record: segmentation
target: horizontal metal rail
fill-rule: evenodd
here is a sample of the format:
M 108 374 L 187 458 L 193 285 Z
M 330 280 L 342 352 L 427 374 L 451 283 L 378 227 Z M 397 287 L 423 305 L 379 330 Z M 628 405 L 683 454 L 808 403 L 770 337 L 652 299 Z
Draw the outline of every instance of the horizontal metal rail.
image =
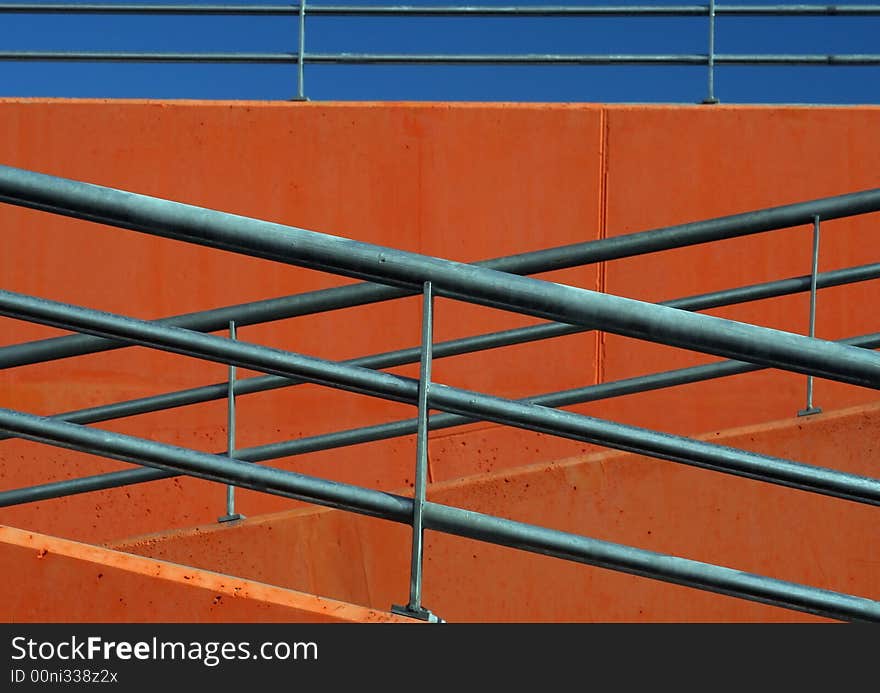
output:
M 519 402 L 433 383 L 428 404 L 439 410 L 650 456 L 863 503 L 880 505 L 880 480 L 802 464 L 786 460 L 592 418 L 525 402 Z M 343 390 L 411 404 L 417 403 L 419 381 L 408 378 L 233 340 L 31 297 L 0 291 L 0 314 L 70 329 L 78 329 L 164 350 L 287 377 L 296 377 Z M 860 348 L 827 343 L 858 354 L 878 358 L 876 354 Z
M 392 5 L 317 5 L 307 4 L 305 11 L 307 15 L 342 16 L 416 16 L 420 17 L 517 16 L 535 17 L 610 16 L 709 16 L 709 5 L 562 5 L 460 6 L 448 5 L 426 6 Z M 231 15 L 300 15 L 300 4 L 180 4 L 124 4 L 47 2 L 43 3 L 0 3 L 0 13 L 53 14 L 146 14 Z M 880 16 L 880 5 L 860 4 L 822 5 L 809 4 L 795 5 L 768 4 L 764 5 L 715 5 L 715 15 L 755 16 Z
M 424 527 L 436 531 L 599 567 L 841 620 L 880 622 L 880 602 L 748 573 L 732 569 L 527 524 L 432 502 L 425 502 L 423 512 Z M 412 517 L 412 499 L 350 485 L 260 466 L 196 451 L 7 410 L 0 408 L 0 428 L 35 441 L 241 487 L 389 520 L 409 525 Z
M 212 401 L 228 397 L 228 381 L 147 397 L 124 401 L 56 414 L 50 417 L 75 423 L 94 423 Z M 437 359 L 585 332 L 588 328 L 552 323 L 548 323 L 453 340 L 434 344 L 432 358 Z M 794 294 L 811 289 L 812 275 L 796 277 L 668 301 L 661 304 L 687 310 L 702 310 Z M 817 288 L 821 289 L 880 278 L 880 263 L 820 273 L 816 277 Z M 381 369 L 415 363 L 419 360 L 420 346 L 351 359 L 343 363 L 375 369 Z M 269 391 L 297 385 L 305 382 L 272 375 L 238 379 L 235 384 L 235 396 Z M 850 345 L 873 348 L 873 344 L 845 342 Z M 8 437 L 0 434 L 0 441 Z
M 529 397 L 521 401 L 546 407 L 560 407 L 652 391 L 763 370 L 761 366 L 734 361 L 714 363 L 657 373 Z M 256 446 L 236 451 L 237 458 L 250 462 L 260 462 L 406 436 L 416 433 L 417 419 L 403 420 Z M 0 492 L 0 508 L 159 480 L 174 477 L 175 473 L 139 468 L 58 481 Z M 428 430 L 441 430 L 477 422 L 476 418 L 455 414 L 443 413 L 429 417 Z M 880 332 L 846 339 L 840 342 L 864 348 L 880 348 Z M 78 423 L 88 423 L 106 419 L 97 419 L 91 409 L 48 417 Z M 127 404 L 136 410 L 139 399 Z M 275 378 L 291 385 L 292 380 Z M 3 435 L 0 440 L 14 436 Z M 131 414 L 144 413 L 132 410 Z M 151 400 L 171 395 L 161 395 Z
M 395 286 L 417 293 L 425 280 L 433 282 L 437 295 L 569 324 L 600 328 L 607 332 L 868 387 L 880 389 L 880 356 L 865 350 L 762 327 L 539 280 L 264 221 L 38 173 L 4 166 L 0 167 L 0 201 L 238 253 Z M 40 303 L 5 291 L 3 300 L 7 315 L 13 315 L 15 304 L 35 309 L 28 318 L 39 321 Z M 54 326 L 70 325 L 63 314 L 51 319 Z M 868 199 L 880 197 L 880 190 L 865 193 Z M 56 315 L 46 301 L 47 312 Z
M 880 16 L 880 5 L 867 4 L 821 5 L 812 4 L 716 5 L 713 0 L 705 5 L 504 5 L 435 5 L 431 6 L 340 4 L 308 5 L 305 0 L 295 3 L 278 4 L 208 3 L 165 4 L 125 3 L 118 4 L 57 2 L 39 3 L 0 3 L 0 14 L 113 15 L 186 15 L 199 16 L 216 15 L 287 16 L 298 21 L 298 43 L 296 52 L 232 52 L 48 50 L 10 50 L 0 52 L 0 62 L 55 62 L 183 64 L 288 64 L 297 68 L 295 100 L 305 100 L 304 78 L 306 64 L 425 66 L 429 65 L 464 66 L 472 65 L 491 66 L 704 66 L 708 68 L 706 104 L 718 103 L 714 88 L 716 67 L 727 65 L 754 66 L 810 66 L 861 67 L 880 66 L 880 54 L 715 54 L 716 20 L 721 16 L 757 17 L 830 16 L 861 17 Z M 305 49 L 306 19 L 316 17 L 403 18 L 583 18 L 600 19 L 604 17 L 643 18 L 708 18 L 708 54 L 564 54 L 542 53 L 490 54 L 449 54 L 355 53 L 349 52 L 307 53 Z
M 616 236 L 612 234 L 601 239 L 482 261 L 474 265 L 511 273 L 526 275 L 586 265 L 649 253 L 778 230 L 801 224 L 812 224 L 815 217 L 827 220 L 880 211 L 880 189 L 837 196 L 684 224 Z M 161 323 L 207 332 L 225 329 L 231 319 L 242 326 L 356 306 L 412 295 L 417 292 L 381 285 L 365 283 L 337 287 L 290 296 L 164 318 Z M 87 335 L 71 335 L 0 347 L 0 369 L 120 348 L 126 344 Z
M 52 51 L 5 50 L 0 52 L 0 61 L 43 62 L 47 61 L 92 62 L 129 62 L 136 63 L 143 62 L 202 63 L 258 63 L 262 64 L 283 63 L 299 63 L 299 58 L 297 53 L 229 52 L 161 52 L 103 51 L 56 50 Z
M 625 5 L 499 6 L 409 6 L 315 5 L 309 4 L 306 8 L 307 14 L 322 15 L 366 16 L 527 16 L 538 17 L 561 16 L 588 16 L 592 17 L 609 16 L 680 16 L 709 16 L 709 5 Z M 714 5 L 715 15 L 760 16 L 864 16 L 880 15 L 880 5 L 861 4 L 839 5 Z
M 91 3 L 47 2 L 43 3 L 0 3 L 0 13 L 47 14 L 119 14 L 168 15 L 299 15 L 299 5 L 270 3 L 256 5 L 225 3 L 227 4 L 149 4 L 135 3 L 127 4 Z
M 382 64 L 405 65 L 628 65 L 704 66 L 710 64 L 710 58 L 707 54 L 474 54 L 426 54 L 310 53 L 303 56 L 304 62 L 310 64 Z M 714 65 L 751 65 L 760 66 L 775 65 L 806 66 L 811 65 L 866 66 L 880 65 L 880 54 L 841 54 L 835 55 L 813 54 L 791 55 L 759 54 L 715 54 L 711 59 Z M 241 62 L 252 62 L 251 58 L 242 56 Z M 293 61 L 297 56 L 289 56 L 287 61 Z M 3 53 L 0 58 L 6 59 Z
M 306 53 L 301 57 L 296 53 L 218 52 L 145 52 L 115 51 L 46 51 L 0 50 L 0 61 L 43 62 L 120 62 L 189 63 L 332 64 L 455 65 L 662 65 L 670 66 L 741 65 L 767 66 L 772 65 L 806 66 L 815 65 L 849 66 L 880 66 L 880 54 L 716 54 L 711 57 L 703 54 L 400 54 L 358 53 Z

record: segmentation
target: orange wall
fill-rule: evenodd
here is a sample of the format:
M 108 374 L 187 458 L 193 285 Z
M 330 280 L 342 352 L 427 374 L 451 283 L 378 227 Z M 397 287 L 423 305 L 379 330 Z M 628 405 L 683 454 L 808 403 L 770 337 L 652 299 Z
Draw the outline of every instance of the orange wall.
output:
M 146 558 L 8 527 L 0 526 L 0 566 L 6 575 L 14 577 L 14 589 L 5 589 L 0 596 L 0 612 L 4 622 L 87 622 L 91 623 L 140 622 L 413 622 L 411 620 L 363 607 L 261 583 Z
M 622 453 L 600 453 L 436 484 L 429 488 L 428 500 L 845 593 L 880 599 L 880 569 L 873 550 L 877 537 L 876 508 L 686 466 Z M 423 603 L 447 621 L 798 621 L 819 619 L 801 613 L 428 531 L 426 535 Z M 387 610 L 408 595 L 410 529 L 389 522 L 323 509 L 295 511 L 246 520 L 234 526 L 209 526 L 128 540 L 113 548 L 255 579 Z M 876 441 L 880 431 L 880 404 L 811 417 L 736 429 L 702 437 L 713 442 L 876 477 Z
M 565 105 L 243 103 L 0 100 L 0 158 L 4 163 L 458 260 L 476 260 L 879 186 L 880 108 L 644 107 Z M 0 209 L 0 284 L 3 288 L 148 319 L 346 283 L 340 278 L 3 205 Z M 804 273 L 809 269 L 810 231 L 806 228 L 556 273 L 550 279 L 654 301 Z M 589 334 L 437 362 L 434 377 L 443 382 L 511 397 L 550 391 L 705 361 L 695 354 L 603 335 Z M 0 406 L 46 414 L 224 380 L 226 367 L 137 348 L 0 372 Z M 177 480 L 0 510 L 0 522 L 87 541 L 101 541 L 211 521 L 224 512 L 224 489 L 216 484 Z M 804 378 L 782 374 L 753 374 L 712 383 L 578 407 L 578 411 L 675 432 L 692 433 L 792 416 L 803 406 Z M 416 345 L 419 333 L 419 300 L 411 299 L 239 330 L 239 338 L 335 359 Z M 413 408 L 307 386 L 239 400 L 239 447 L 413 416 Z M 487 425 L 435 434 L 431 450 L 431 479 L 436 481 L 578 454 L 590 446 Z M 284 468 L 379 488 L 401 488 L 411 484 L 415 443 L 411 438 L 279 461 Z M 19 441 L 0 442 L 0 487 L 11 488 L 119 468 L 117 463 Z M 101 425 L 107 428 L 210 451 L 225 448 L 225 404 L 213 403 Z M 869 310 L 875 285 L 820 294 L 817 334 L 836 337 L 877 330 Z M 823 237 L 822 270 L 879 260 L 873 218 L 829 223 Z M 441 340 L 527 323 L 520 317 L 440 300 L 436 333 Z M 715 313 L 797 331 L 806 330 L 807 300 L 803 295 Z M 815 403 L 828 409 L 876 399 L 873 392 L 817 382 Z M 287 509 L 294 503 L 242 491 L 238 505 L 247 516 Z M 50 329 L 3 319 L 0 339 L 5 345 L 56 333 Z
M 869 134 L 880 122 L 880 109 L 812 108 L 731 108 L 716 110 L 712 108 L 623 108 L 610 111 L 607 126 L 610 153 L 607 165 L 607 233 L 613 235 L 880 186 L 880 139 Z M 603 287 L 610 293 L 654 301 L 810 273 L 813 228 L 805 226 L 761 235 L 607 263 Z M 781 373 L 760 373 L 602 403 L 591 410 L 606 417 L 636 424 L 689 433 L 794 415 L 805 403 L 805 377 Z M 824 290 L 817 301 L 817 337 L 834 339 L 874 332 L 879 326 L 868 307 L 876 302 L 877 282 L 854 287 Z M 819 271 L 880 261 L 880 244 L 874 242 L 877 214 L 822 224 Z M 603 344 L 602 379 L 610 380 L 712 360 L 681 351 L 608 335 Z M 809 300 L 806 294 L 710 311 L 715 315 L 799 333 L 808 331 Z M 816 381 L 814 402 L 825 409 L 878 400 L 873 391 Z

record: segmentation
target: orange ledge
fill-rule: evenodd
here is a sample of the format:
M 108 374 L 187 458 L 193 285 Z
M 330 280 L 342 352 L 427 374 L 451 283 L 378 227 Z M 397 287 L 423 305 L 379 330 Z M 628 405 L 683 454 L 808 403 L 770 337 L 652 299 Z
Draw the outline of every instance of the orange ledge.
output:
M 15 590 L 5 590 L 0 598 L 0 613 L 6 622 L 248 622 L 414 622 L 393 614 L 266 584 L 0 525 L 0 562 L 5 574 L 15 576 Z

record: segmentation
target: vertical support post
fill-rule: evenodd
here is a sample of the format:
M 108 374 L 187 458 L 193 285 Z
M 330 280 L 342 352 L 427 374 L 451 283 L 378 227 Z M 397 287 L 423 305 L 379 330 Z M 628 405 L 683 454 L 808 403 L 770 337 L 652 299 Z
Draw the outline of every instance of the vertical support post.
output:
M 815 324 L 817 293 L 817 280 L 820 233 L 820 218 L 817 214 L 814 218 L 811 275 L 810 298 L 809 327 L 809 337 L 815 337 Z M 806 407 L 798 412 L 798 416 L 804 416 L 821 413 L 821 408 L 813 406 L 813 376 L 807 376 L 806 403 Z
M 432 360 L 434 295 L 431 281 L 426 281 L 423 286 L 423 294 L 420 371 L 418 399 L 417 440 L 412 529 L 412 547 L 409 603 L 406 607 L 392 606 L 392 612 L 431 622 L 440 622 L 440 619 L 422 606 L 423 541 L 424 537 L 423 522 L 423 510 L 426 497 L 426 490 L 428 471 L 428 423 Z
M 716 104 L 720 101 L 715 97 L 714 78 L 715 56 L 715 0 L 709 0 L 708 15 L 709 20 L 708 37 L 708 63 L 707 86 L 707 95 L 702 103 L 707 104 Z
M 235 394 L 234 390 L 237 371 L 236 366 L 230 365 L 228 369 L 227 410 L 227 456 L 234 457 L 236 443 L 236 427 Z M 228 484 L 226 490 L 226 514 L 218 518 L 218 522 L 228 522 L 242 519 L 245 517 L 235 511 L 235 485 Z M 229 335 L 232 340 L 236 340 L 236 327 L 234 321 L 229 321 Z
M 298 76 L 297 81 L 297 100 L 305 100 L 304 89 L 304 64 L 305 40 L 306 0 L 300 0 L 299 15 L 299 37 L 297 69 Z

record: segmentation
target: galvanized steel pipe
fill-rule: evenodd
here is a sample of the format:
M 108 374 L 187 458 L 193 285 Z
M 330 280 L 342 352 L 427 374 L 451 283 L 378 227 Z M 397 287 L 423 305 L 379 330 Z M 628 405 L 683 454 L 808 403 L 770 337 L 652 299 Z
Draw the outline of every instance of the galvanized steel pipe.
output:
M 869 599 L 779 580 L 723 567 L 527 524 L 426 501 L 424 508 L 424 527 L 437 531 L 558 558 L 841 620 L 880 622 L 880 603 Z M 0 427 L 27 439 L 205 479 L 407 524 L 412 521 L 412 500 L 401 496 L 246 463 L 205 453 L 7 410 L 0 408 Z
M 439 295 L 571 324 L 596 327 L 613 333 L 873 388 L 880 388 L 880 356 L 859 349 L 765 328 L 505 273 L 481 267 L 431 257 L 156 198 L 4 166 L 0 168 L 0 200 L 16 204 L 252 256 L 368 280 L 417 291 L 424 281 L 431 281 Z M 847 202 L 838 197 L 831 206 L 843 205 L 848 213 L 880 206 L 880 189 L 857 194 Z
M 55 414 L 51 417 L 77 423 L 93 423 L 212 401 L 228 396 L 228 383 L 217 383 L 193 388 Z M 433 357 L 437 359 L 584 332 L 589 329 L 557 323 L 545 323 L 438 343 L 433 346 Z M 810 289 L 813 277 L 807 275 L 666 301 L 660 304 L 687 310 L 699 310 L 788 295 Z M 692 379 L 678 382 L 668 373 L 660 373 L 619 382 L 605 383 L 569 391 L 589 398 L 569 400 L 564 403 L 577 403 L 618 395 L 604 394 L 598 397 L 598 392 L 628 394 L 664 387 L 656 383 L 679 384 L 722 376 L 721 363 L 707 366 L 670 372 Z M 223 308 L 157 321 L 166 324 L 187 327 L 186 318 L 200 326 L 189 328 L 201 331 L 218 315 L 237 314 L 237 309 L 246 309 L 249 320 L 274 304 L 285 305 L 285 298 Z M 866 265 L 816 274 L 817 289 L 880 278 L 880 263 Z M 414 347 L 351 359 L 342 363 L 377 369 L 383 369 L 417 362 L 421 348 Z M 240 380 L 235 383 L 235 395 L 259 393 L 297 385 L 304 381 L 265 374 Z M 0 348 L 0 363 L 7 349 L 26 356 L 29 346 L 36 350 L 55 341 L 59 347 L 75 346 L 77 337 L 104 343 L 107 349 L 122 347 L 129 344 L 88 335 L 76 335 L 9 346 Z M 873 335 L 839 341 L 855 346 L 874 348 Z M 760 370 L 761 366 L 739 363 L 737 372 Z M 547 402 L 532 398 L 535 403 L 563 407 L 563 403 Z M 0 441 L 8 438 L 0 433 Z M 312 294 L 300 294 L 296 298 Z
M 874 505 L 880 504 L 880 481 L 758 454 L 596 419 L 525 402 L 518 402 L 437 384 L 433 384 L 430 396 L 430 407 L 449 412 L 642 454 Z M 105 336 L 130 340 L 134 343 L 287 377 L 298 377 L 317 383 L 349 391 L 412 404 L 417 403 L 418 381 L 412 379 L 261 346 L 31 297 L 0 291 L 0 314 L 66 328 L 80 329 Z M 843 348 L 876 356 L 873 352 L 849 346 Z

